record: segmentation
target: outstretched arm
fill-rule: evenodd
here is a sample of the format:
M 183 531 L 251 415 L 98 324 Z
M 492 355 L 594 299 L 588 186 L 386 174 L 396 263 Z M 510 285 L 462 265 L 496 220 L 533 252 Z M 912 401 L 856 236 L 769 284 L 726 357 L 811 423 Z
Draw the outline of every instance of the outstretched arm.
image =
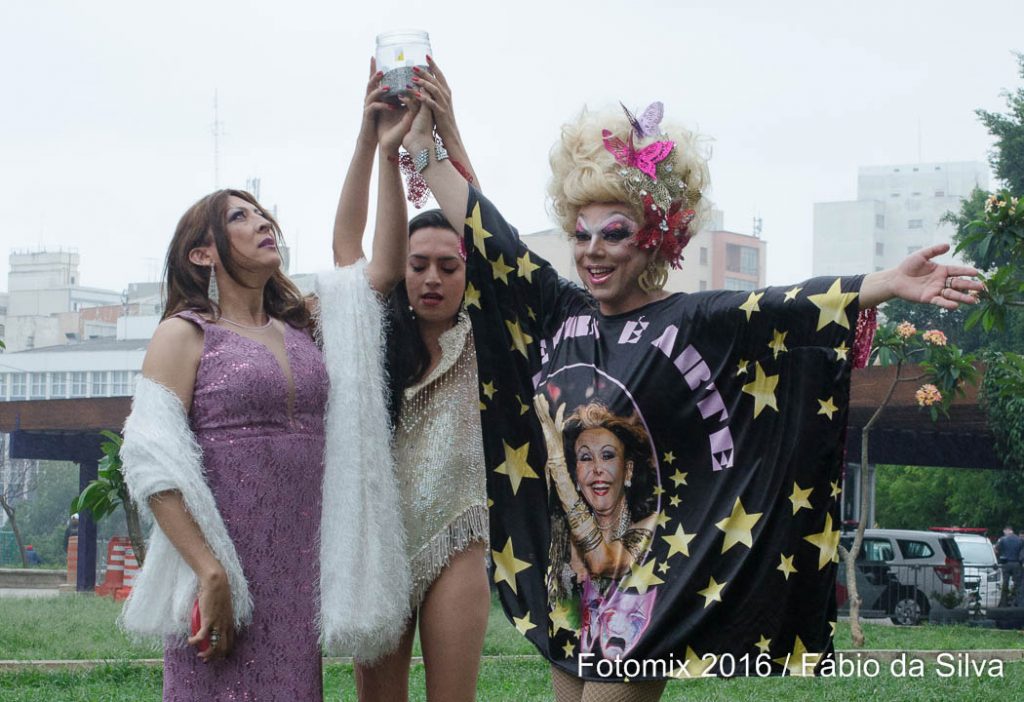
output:
M 371 287 L 386 295 L 403 275 L 407 231 L 406 212 L 397 160 L 397 151 L 403 136 L 412 123 L 415 112 L 398 108 L 383 102 L 388 87 L 379 85 L 383 74 L 375 70 L 375 63 L 371 58 L 371 73 L 364 100 L 363 115 L 351 163 L 344 182 L 336 213 L 333 240 L 335 264 L 339 266 L 350 265 L 363 257 L 362 238 L 366 223 L 370 180 L 375 150 L 378 154 L 379 171 L 378 196 L 372 259 L 366 268 Z
M 961 304 L 974 304 L 977 300 L 973 294 L 984 290 L 984 285 L 979 281 L 969 278 L 978 275 L 978 270 L 967 266 L 939 264 L 930 260 L 950 250 L 948 244 L 938 244 L 915 252 L 902 261 L 896 268 L 869 274 L 864 278 L 860 290 L 860 308 L 875 307 L 893 298 L 898 298 L 912 302 L 933 304 L 944 309 L 955 309 Z

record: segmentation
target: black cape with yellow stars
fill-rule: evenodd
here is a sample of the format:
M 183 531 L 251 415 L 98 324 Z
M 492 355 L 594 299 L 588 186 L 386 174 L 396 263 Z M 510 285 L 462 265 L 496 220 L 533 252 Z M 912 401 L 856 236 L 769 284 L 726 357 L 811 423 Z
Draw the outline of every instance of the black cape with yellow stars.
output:
M 492 204 L 471 187 L 465 231 L 468 264 L 466 302 L 476 337 L 491 530 L 492 578 L 507 616 L 549 661 L 579 678 L 607 682 L 707 675 L 812 674 L 821 655 L 831 652 L 836 617 L 835 580 L 839 534 L 840 475 L 849 395 L 850 363 L 862 278 L 817 278 L 789 287 L 672 295 L 622 315 L 602 315 L 589 295 L 530 252 Z M 639 426 L 650 450 L 630 464 L 631 486 L 618 479 L 585 474 L 577 467 L 593 457 L 567 442 L 568 468 L 587 510 L 624 492 L 631 501 L 629 519 L 604 537 L 609 540 L 632 538 L 633 553 L 616 571 L 592 574 L 572 540 L 564 506 L 546 470 L 547 449 L 533 401 L 541 393 L 553 414 L 564 405 L 564 417 L 589 404 Z

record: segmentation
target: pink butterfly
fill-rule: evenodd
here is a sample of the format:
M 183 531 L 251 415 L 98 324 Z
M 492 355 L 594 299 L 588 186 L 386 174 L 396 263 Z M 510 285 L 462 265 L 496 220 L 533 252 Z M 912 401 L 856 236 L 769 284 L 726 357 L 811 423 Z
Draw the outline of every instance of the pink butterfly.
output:
M 669 140 L 656 142 L 636 151 L 633 142 L 633 131 L 630 132 L 627 144 L 620 138 L 613 135 L 611 131 L 604 129 L 602 135 L 605 147 L 615 158 L 618 163 L 637 168 L 652 178 L 656 180 L 656 166 L 667 157 L 675 146 L 674 142 Z

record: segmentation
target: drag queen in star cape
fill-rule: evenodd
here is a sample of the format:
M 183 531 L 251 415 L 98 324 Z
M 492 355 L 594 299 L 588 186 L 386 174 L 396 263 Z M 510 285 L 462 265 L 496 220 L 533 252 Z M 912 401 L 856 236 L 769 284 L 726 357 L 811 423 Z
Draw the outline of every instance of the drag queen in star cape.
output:
M 894 297 L 951 308 L 972 300 L 974 269 L 934 263 L 945 245 L 917 251 L 895 269 L 860 276 L 817 278 L 790 286 L 751 291 L 665 292 L 667 268 L 682 266 L 682 251 L 707 211 L 708 170 L 696 136 L 683 129 L 661 124 L 661 105 L 655 104 L 641 114 L 586 111 L 564 127 L 551 153 L 550 206 L 569 239 L 582 288 L 563 278 L 527 247 L 495 207 L 434 153 L 428 109 L 422 109 L 404 141 L 450 222 L 464 226 L 468 258 L 466 302 L 476 337 L 490 513 L 493 579 L 507 616 L 550 662 L 558 700 L 590 699 L 595 687 L 622 700 L 658 699 L 668 676 L 698 676 L 713 663 L 707 655 L 758 658 L 777 675 L 790 661 L 830 652 L 835 618 L 834 590 L 841 466 L 857 313 Z M 617 659 L 629 666 L 597 666 Z

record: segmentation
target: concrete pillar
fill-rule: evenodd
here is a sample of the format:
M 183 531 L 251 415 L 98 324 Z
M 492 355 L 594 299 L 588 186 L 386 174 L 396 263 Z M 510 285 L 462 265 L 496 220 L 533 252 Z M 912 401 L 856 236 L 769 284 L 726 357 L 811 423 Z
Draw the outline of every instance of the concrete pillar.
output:
M 79 512 L 78 541 L 78 563 L 76 585 L 77 592 L 94 592 L 95 588 L 96 558 L 96 523 L 91 513 L 87 510 Z M 80 471 L 79 492 L 83 491 L 86 486 L 98 477 L 98 464 L 96 460 L 79 462 Z

